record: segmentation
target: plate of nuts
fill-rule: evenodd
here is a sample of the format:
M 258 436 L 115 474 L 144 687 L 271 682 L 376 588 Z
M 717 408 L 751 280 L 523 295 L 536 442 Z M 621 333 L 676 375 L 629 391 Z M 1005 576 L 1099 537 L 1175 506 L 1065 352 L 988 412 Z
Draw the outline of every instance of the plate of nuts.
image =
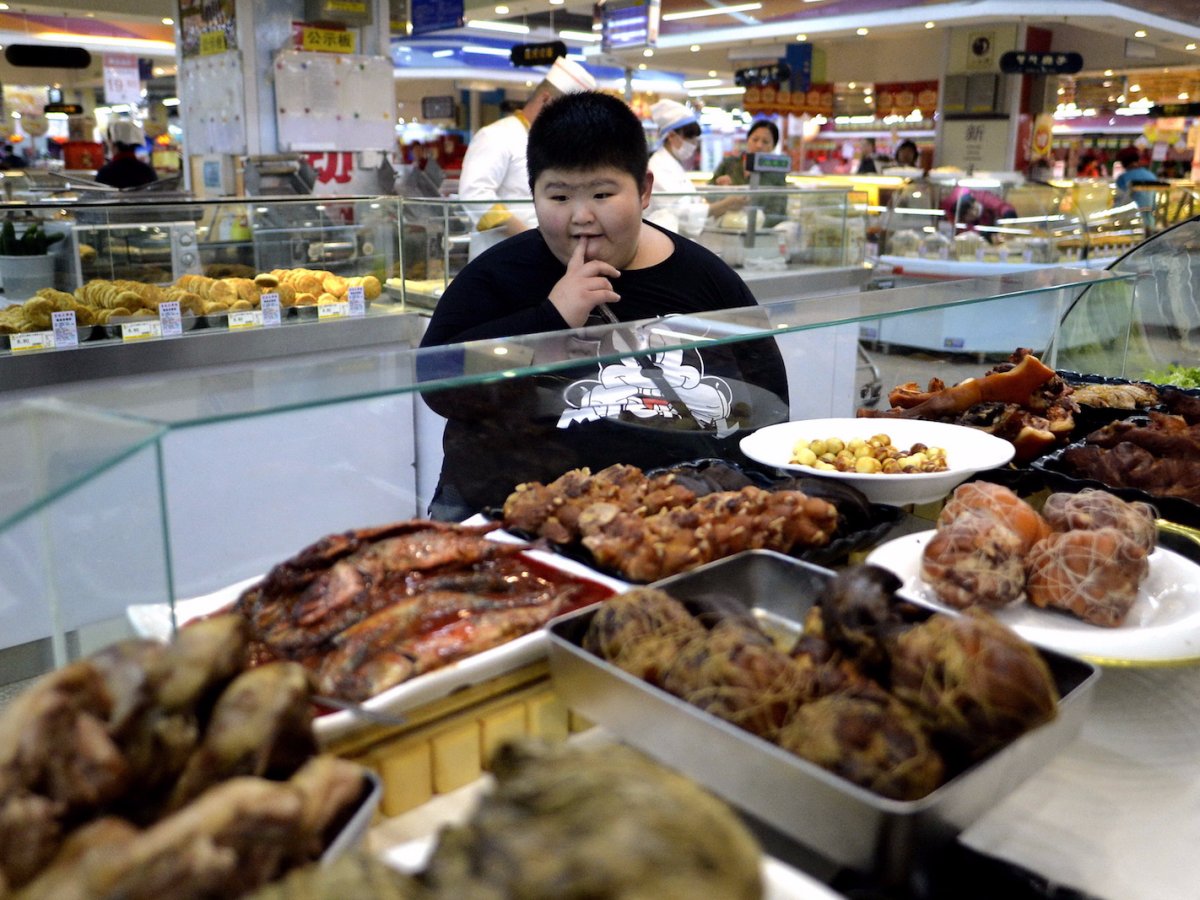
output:
M 847 481 L 864 493 L 871 502 L 897 506 L 941 500 L 962 482 L 978 472 L 1007 465 L 1015 452 L 1011 443 L 971 427 L 920 420 L 865 418 L 830 418 L 795 421 L 764 427 L 740 440 L 742 453 L 759 463 L 784 471 L 799 472 Z

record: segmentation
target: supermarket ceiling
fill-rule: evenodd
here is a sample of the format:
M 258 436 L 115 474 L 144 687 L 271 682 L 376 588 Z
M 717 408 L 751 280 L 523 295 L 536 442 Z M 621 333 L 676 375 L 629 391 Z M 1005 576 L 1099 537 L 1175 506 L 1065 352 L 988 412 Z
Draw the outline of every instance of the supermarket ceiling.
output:
M 1200 52 L 1186 47 L 1200 43 L 1200 0 L 1061 0 L 1051 3 L 1041 0 L 812 0 L 661 0 L 660 36 L 650 66 L 687 75 L 740 67 L 757 53 L 769 60 L 783 45 L 803 39 L 836 47 L 839 42 L 893 39 L 930 26 L 944 27 L 1021 21 L 1032 25 L 1068 25 L 1111 41 L 1117 35 L 1149 48 L 1147 65 L 1200 66 Z M 640 48 L 599 57 L 598 37 L 592 30 L 594 0 L 465 0 L 467 20 L 529 29 L 525 35 L 499 33 L 485 27 L 468 27 L 436 35 L 445 38 L 505 37 L 512 42 L 556 39 L 567 30 L 567 45 L 600 63 L 633 69 L 649 61 Z M 0 32 L 11 41 L 13 33 L 82 32 L 81 22 L 105 23 L 114 39 L 171 43 L 174 29 L 162 20 L 177 15 L 177 0 L 69 0 L 65 3 L 25 0 L 0 11 Z M 156 56 L 173 56 L 159 44 Z

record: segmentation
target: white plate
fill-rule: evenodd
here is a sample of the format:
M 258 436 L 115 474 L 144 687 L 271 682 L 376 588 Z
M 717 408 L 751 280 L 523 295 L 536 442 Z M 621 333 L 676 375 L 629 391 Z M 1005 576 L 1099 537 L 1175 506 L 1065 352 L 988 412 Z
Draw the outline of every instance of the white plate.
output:
M 977 472 L 1005 466 L 1014 454 L 1013 444 L 978 429 L 943 423 L 911 419 L 877 418 L 831 418 L 795 421 L 764 427 L 741 440 L 740 447 L 745 455 L 758 462 L 784 470 L 846 481 L 864 493 L 871 502 L 896 506 L 936 501 L 945 497 L 958 485 Z M 948 470 L 944 472 L 908 474 L 863 474 L 820 470 L 789 462 L 797 442 L 836 437 L 846 442 L 855 438 L 867 438 L 881 433 L 889 436 L 894 447 L 906 449 L 918 442 L 945 450 Z
M 508 642 L 397 685 L 361 703 L 367 711 L 391 715 L 398 715 L 446 696 L 462 688 L 483 682 L 546 657 L 549 642 L 543 628 Z M 232 603 L 246 588 L 261 579 L 254 576 L 209 594 L 179 601 L 175 605 L 175 615 L 179 626 L 197 617 L 212 613 Z M 166 604 L 145 604 L 126 607 L 127 619 L 138 636 L 169 640 L 173 634 L 170 605 Z M 608 586 L 618 593 L 629 588 L 628 583 L 604 575 L 559 555 L 537 550 L 525 551 L 531 559 L 578 577 Z M 325 744 L 365 725 L 363 719 L 348 710 L 319 715 L 314 722 L 314 731 L 319 742 Z M 519 539 L 502 532 L 491 532 L 488 538 L 512 542 Z
M 1161 666 L 1200 663 L 1200 566 L 1174 552 L 1160 546 L 1149 556 L 1150 571 L 1123 626 L 1113 628 L 1091 625 L 1065 614 L 1022 603 L 997 611 L 997 617 L 1033 644 L 1079 657 L 1098 665 L 1123 666 Z M 947 609 L 920 576 L 921 553 L 935 531 L 931 530 L 899 537 L 876 548 L 867 557 L 867 562 L 889 569 L 903 580 L 902 593 L 923 605 L 942 610 Z

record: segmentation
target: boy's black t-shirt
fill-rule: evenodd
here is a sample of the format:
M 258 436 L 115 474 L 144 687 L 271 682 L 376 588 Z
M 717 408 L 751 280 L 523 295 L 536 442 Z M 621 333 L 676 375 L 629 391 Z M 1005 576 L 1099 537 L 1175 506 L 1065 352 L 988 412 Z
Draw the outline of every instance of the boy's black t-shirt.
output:
M 425 402 L 447 419 L 442 476 L 473 509 L 499 506 L 516 485 L 529 480 L 548 482 L 570 469 L 587 466 L 594 471 L 618 462 L 647 469 L 698 458 L 719 457 L 744 461 L 736 447 L 747 428 L 787 419 L 787 385 L 782 360 L 773 341 L 762 339 L 686 350 L 663 350 L 671 341 L 668 321 L 644 330 L 646 342 L 633 347 L 620 344 L 627 332 L 602 334 L 594 340 L 571 335 L 566 357 L 582 359 L 579 365 L 546 375 L 425 393 Z M 478 257 L 457 276 L 439 301 L 422 343 L 422 347 L 568 329 L 547 295 L 565 271 L 535 228 L 509 239 Z M 666 261 L 644 269 L 623 271 L 613 286 L 623 299 L 609 306 L 621 321 L 637 321 L 757 305 L 753 295 L 733 270 L 707 249 L 667 231 L 676 249 Z M 453 375 L 487 362 L 467 354 L 454 363 L 461 371 L 445 371 L 445 358 L 422 372 L 425 377 Z M 603 324 L 598 314 L 588 324 Z

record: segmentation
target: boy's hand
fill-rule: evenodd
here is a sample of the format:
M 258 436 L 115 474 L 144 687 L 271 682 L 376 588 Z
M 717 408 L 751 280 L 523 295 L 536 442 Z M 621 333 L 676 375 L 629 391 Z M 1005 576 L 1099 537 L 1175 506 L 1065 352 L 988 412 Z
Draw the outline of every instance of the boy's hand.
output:
M 620 271 L 602 260 L 587 260 L 587 237 L 581 237 L 573 251 L 565 273 L 550 292 L 549 299 L 569 326 L 573 328 L 582 327 L 594 307 L 602 303 L 616 302 L 621 298 L 613 289 L 610 279 L 619 277 Z

